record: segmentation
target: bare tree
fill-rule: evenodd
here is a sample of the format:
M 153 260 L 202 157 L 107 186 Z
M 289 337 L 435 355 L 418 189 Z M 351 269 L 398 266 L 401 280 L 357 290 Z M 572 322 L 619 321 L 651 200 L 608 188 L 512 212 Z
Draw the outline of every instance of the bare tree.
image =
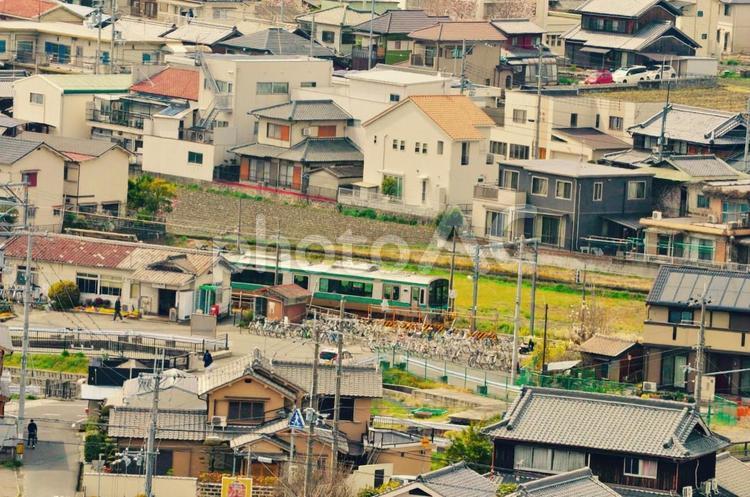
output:
M 270 20 L 274 22 L 294 22 L 295 17 L 304 13 L 305 10 L 299 0 L 262 0 L 254 6 L 254 13 L 258 18 Z M 280 19 L 282 3 L 284 8 L 284 19 Z
M 609 330 L 609 322 L 607 316 L 607 310 L 600 304 L 596 298 L 592 294 L 591 298 L 584 300 L 578 308 L 573 308 L 571 312 L 571 328 L 570 337 L 572 342 L 579 345 L 592 337 L 596 334 L 606 334 Z
M 535 15 L 536 5 L 533 0 L 504 0 L 506 1 L 487 4 L 484 9 L 484 17 L 488 19 L 507 19 L 530 18 Z
M 410 4 L 412 8 L 425 10 L 429 15 L 442 16 L 449 16 L 452 20 L 474 19 L 477 13 L 478 0 L 416 0 Z
M 353 494 L 347 485 L 343 483 L 349 475 L 343 468 L 333 472 L 329 469 L 327 465 L 322 465 L 313 471 L 311 486 L 308 490 L 308 497 L 353 497 Z M 275 492 L 275 497 L 295 497 L 302 494 L 301 490 L 304 486 L 304 464 L 297 464 L 297 471 L 292 472 L 289 476 L 281 478 L 277 481 Z

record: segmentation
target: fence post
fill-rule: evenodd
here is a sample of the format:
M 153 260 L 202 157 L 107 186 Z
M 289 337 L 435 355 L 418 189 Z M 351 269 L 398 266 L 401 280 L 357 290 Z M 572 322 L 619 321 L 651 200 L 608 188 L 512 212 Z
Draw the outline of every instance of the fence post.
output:
M 405 369 L 408 373 L 409 371 L 409 351 L 407 348 L 406 352 L 406 356 L 405 361 L 406 365 Z
M 394 344 L 392 347 L 392 359 L 391 363 L 395 368 L 396 363 L 395 354 L 396 345 Z
M 468 375 L 467 366 L 465 366 L 464 383 L 464 388 L 467 388 L 467 377 Z
M 424 375 L 425 381 L 427 378 L 427 357 L 425 356 L 423 356 L 424 366 Z

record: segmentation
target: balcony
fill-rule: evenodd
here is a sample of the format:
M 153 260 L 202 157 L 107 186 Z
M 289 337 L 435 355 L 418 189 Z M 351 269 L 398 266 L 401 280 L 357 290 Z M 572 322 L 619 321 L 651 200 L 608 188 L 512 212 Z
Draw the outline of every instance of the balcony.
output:
M 134 113 L 120 110 L 108 110 L 104 111 L 96 108 L 92 104 L 88 104 L 86 111 L 86 117 L 87 121 L 120 126 L 142 130 L 144 126 L 144 120 L 150 118 L 150 116 L 138 113 Z
M 692 323 L 672 323 L 647 320 L 644 325 L 643 343 L 647 344 L 674 347 L 694 348 L 698 340 L 699 325 Z M 705 334 L 705 344 L 708 349 L 717 352 L 742 353 L 750 353 L 750 340 L 746 340 L 744 347 L 742 337 L 744 332 L 725 329 L 707 328 Z
M 474 188 L 474 198 L 484 200 L 495 202 L 504 206 L 517 206 L 526 204 L 526 192 L 506 189 L 494 185 L 478 184 Z
M 193 128 L 179 130 L 179 139 L 181 140 L 199 143 L 212 144 L 213 142 L 213 131 L 207 129 Z

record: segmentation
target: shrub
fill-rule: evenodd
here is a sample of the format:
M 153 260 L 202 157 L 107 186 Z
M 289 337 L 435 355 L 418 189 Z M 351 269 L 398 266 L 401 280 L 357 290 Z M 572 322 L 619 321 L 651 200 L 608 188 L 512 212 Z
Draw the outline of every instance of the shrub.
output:
M 729 59 L 725 61 L 725 64 L 729 66 L 738 66 L 740 65 L 740 61 L 737 59 Z
M 399 187 L 397 179 L 391 176 L 385 176 L 382 181 L 381 190 L 384 195 L 391 196 L 399 196 Z
M 457 207 L 442 213 L 436 220 L 438 231 L 441 237 L 448 240 L 463 226 L 464 220 L 462 212 Z
M 62 280 L 53 284 L 48 291 L 48 296 L 52 303 L 52 307 L 56 310 L 67 310 L 73 308 L 79 304 L 80 298 L 80 292 L 75 282 L 68 280 Z
M 504 483 L 499 485 L 496 495 L 498 497 L 503 497 L 507 496 L 516 492 L 518 488 L 518 484 L 514 483 Z

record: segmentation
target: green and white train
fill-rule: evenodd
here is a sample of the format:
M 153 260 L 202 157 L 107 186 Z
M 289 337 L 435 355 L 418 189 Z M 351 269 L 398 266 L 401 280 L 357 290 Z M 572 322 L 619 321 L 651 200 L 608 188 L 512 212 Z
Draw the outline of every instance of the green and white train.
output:
M 426 313 L 441 314 L 448 310 L 449 292 L 449 281 L 444 278 L 381 270 L 376 265 L 364 263 L 305 264 L 284 258 L 279 261 L 277 284 L 294 284 L 309 290 L 313 295 L 312 305 L 339 309 L 343 298 L 345 310 L 359 313 L 372 312 L 405 317 Z M 274 284 L 275 258 L 252 254 L 222 254 L 226 261 L 235 268 L 231 278 L 232 293 L 244 293 Z

